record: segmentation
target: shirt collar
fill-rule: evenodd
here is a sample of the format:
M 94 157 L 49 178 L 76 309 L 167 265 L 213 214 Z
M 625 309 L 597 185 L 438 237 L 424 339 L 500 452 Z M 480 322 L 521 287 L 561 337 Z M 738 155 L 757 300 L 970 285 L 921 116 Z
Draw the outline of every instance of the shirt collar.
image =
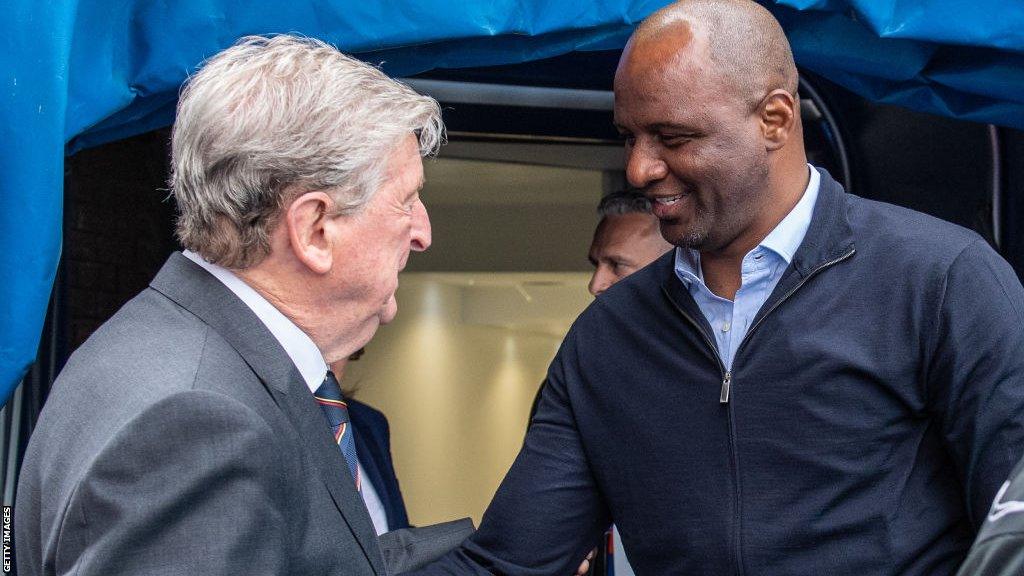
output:
M 675 270 L 677 275 L 684 284 L 689 285 L 692 283 L 703 284 L 703 276 L 700 264 L 700 254 L 697 250 L 681 247 L 677 247 L 675 251 Z
M 788 265 L 802 242 L 811 223 L 813 212 L 820 186 L 820 175 L 818 171 L 808 164 L 810 172 L 809 182 L 800 200 L 787 215 L 759 245 L 778 254 Z
M 251 309 L 281 345 L 297 368 L 312 393 L 323 383 L 328 367 L 322 354 L 310 337 L 254 289 L 228 269 L 207 261 L 197 254 L 189 250 L 184 250 L 183 255 L 205 269 L 220 281 Z
M 810 225 L 820 186 L 820 173 L 808 163 L 810 175 L 808 184 L 800 200 L 786 216 L 759 245 L 779 255 L 788 265 L 802 242 Z M 700 264 L 700 252 L 689 248 L 677 247 L 675 251 L 675 272 L 682 282 L 688 285 L 694 282 L 703 283 L 703 276 Z

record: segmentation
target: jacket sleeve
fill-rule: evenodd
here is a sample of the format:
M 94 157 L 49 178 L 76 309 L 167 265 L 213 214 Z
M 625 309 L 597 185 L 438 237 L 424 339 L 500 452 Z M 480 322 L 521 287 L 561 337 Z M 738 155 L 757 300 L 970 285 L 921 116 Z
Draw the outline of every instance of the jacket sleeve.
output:
M 997 491 L 1024 451 L 1024 290 L 1011 267 L 980 239 L 965 248 L 949 267 L 940 304 L 934 324 L 934 344 L 927 376 L 927 392 L 932 411 L 936 414 L 949 450 L 957 467 L 970 520 L 977 531 Z
M 578 377 L 572 331 L 549 369 L 537 411 L 520 452 L 483 517 L 479 530 L 460 547 L 437 562 L 411 574 L 433 575 L 446 574 L 487 574 L 530 576 L 573 573 L 610 523 L 609 513 L 590 470 L 570 401 L 572 384 Z
M 279 449 L 269 426 L 250 408 L 224 395 L 197 390 L 172 395 L 143 411 L 119 431 L 97 457 L 77 486 L 64 516 L 56 544 L 56 573 L 80 576 L 153 575 L 287 575 L 285 510 L 278 498 L 287 491 L 275 457 Z
M 457 546 L 475 531 L 471 518 L 464 518 L 458 520 L 420 527 L 399 529 L 382 534 L 377 539 L 389 574 L 395 574 L 409 571 L 429 563 Z

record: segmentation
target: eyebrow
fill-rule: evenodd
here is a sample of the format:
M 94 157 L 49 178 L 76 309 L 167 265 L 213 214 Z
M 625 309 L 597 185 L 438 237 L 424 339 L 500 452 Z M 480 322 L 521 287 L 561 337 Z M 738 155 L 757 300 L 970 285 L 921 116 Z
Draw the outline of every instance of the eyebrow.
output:
M 700 131 L 695 128 L 690 126 L 668 122 L 661 122 L 650 125 L 650 128 L 657 130 L 676 130 L 691 133 L 696 133 Z
M 406 199 L 411 199 L 416 196 L 421 192 L 425 185 L 425 178 L 422 175 L 416 188 L 409 193 L 406 197 Z
M 685 125 L 667 122 L 659 122 L 653 124 L 640 126 L 642 130 L 653 131 L 677 131 L 689 134 L 699 134 L 703 133 L 695 127 Z M 612 124 L 618 132 L 620 136 L 632 133 L 632 131 L 617 123 Z

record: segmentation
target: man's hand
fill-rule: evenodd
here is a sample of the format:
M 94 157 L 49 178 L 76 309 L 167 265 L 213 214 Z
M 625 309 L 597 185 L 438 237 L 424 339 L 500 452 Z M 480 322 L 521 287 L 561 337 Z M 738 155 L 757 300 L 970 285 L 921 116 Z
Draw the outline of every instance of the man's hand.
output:
M 594 548 L 581 563 L 578 568 L 575 576 L 586 576 L 590 569 L 591 563 L 594 558 L 598 549 Z

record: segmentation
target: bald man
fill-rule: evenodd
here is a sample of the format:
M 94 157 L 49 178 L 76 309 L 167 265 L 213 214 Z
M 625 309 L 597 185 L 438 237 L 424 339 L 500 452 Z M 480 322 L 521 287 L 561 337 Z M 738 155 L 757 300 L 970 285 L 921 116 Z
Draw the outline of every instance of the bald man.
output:
M 615 121 L 626 142 L 628 180 L 652 200 L 663 236 L 677 248 L 596 298 L 572 327 L 550 368 L 539 407 L 521 452 L 499 489 L 476 535 L 426 573 L 540 575 L 565 573 L 613 518 L 637 575 L 760 575 L 943 576 L 955 574 L 996 493 L 1024 448 L 1024 290 L 1008 265 L 975 233 L 908 210 L 848 195 L 825 171 L 807 166 L 798 108 L 797 73 L 784 32 L 768 12 L 752 1 L 692 0 L 669 5 L 644 21 L 627 44 L 615 76 Z

